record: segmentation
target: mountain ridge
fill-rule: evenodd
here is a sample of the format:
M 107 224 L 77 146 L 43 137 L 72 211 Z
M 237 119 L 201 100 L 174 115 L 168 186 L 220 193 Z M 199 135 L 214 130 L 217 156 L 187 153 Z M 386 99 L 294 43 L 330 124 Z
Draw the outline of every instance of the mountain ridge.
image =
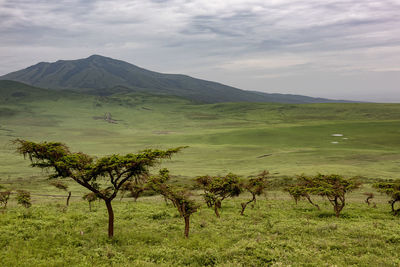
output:
M 254 91 L 247 91 L 219 83 L 195 78 L 181 74 L 167 74 L 151 71 L 121 60 L 117 60 L 99 55 L 92 55 L 87 58 L 72 60 L 59 60 L 53 63 L 47 62 L 40 62 L 21 70 L 9 73 L 0 77 L 1 80 L 12 80 L 38 87 L 56 90 L 61 90 L 70 89 L 97 95 L 110 95 L 116 92 L 115 88 L 127 88 L 133 92 L 137 91 L 158 94 L 172 95 L 186 98 L 193 101 L 203 103 L 236 102 L 267 102 L 290 103 L 335 103 L 352 102 L 354 101 L 335 100 L 297 95 L 283 94 L 271 94 Z

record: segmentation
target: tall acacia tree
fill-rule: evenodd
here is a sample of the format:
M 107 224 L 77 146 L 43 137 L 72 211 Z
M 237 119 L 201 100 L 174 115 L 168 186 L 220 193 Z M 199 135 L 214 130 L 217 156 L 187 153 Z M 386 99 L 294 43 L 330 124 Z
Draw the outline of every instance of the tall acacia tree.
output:
M 50 169 L 54 171 L 49 178 L 70 178 L 79 184 L 97 195 L 99 198 L 104 200 L 108 213 L 108 235 L 111 239 L 114 234 L 114 214 L 111 202 L 116 196 L 123 184 L 129 181 L 149 172 L 149 168 L 160 162 L 160 159 L 169 158 L 174 154 L 178 152 L 181 148 L 175 148 L 167 150 L 144 150 L 135 154 L 132 153 L 124 155 L 115 154 L 100 158 L 96 158 L 80 152 L 75 153 L 71 152 L 65 144 L 58 142 L 45 142 L 37 143 L 25 140 L 18 139 L 14 141 L 19 153 L 30 159 L 32 167 L 38 167 L 44 169 Z

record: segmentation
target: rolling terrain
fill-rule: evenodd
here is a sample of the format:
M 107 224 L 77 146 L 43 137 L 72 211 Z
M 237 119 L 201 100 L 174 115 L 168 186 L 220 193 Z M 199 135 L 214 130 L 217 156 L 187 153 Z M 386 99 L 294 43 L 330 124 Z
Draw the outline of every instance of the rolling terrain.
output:
M 400 247 L 398 218 L 391 214 L 387 196 L 376 194 L 371 206 L 365 205 L 365 192 L 374 192 L 369 183 L 377 178 L 400 179 L 400 104 L 344 103 L 304 104 L 252 103 L 227 103 L 197 104 L 190 100 L 180 97 L 142 92 L 116 91 L 111 95 L 98 95 L 68 90 L 43 89 L 13 81 L 0 81 L 0 185 L 6 188 L 30 190 L 34 205 L 28 209 L 18 206 L 13 194 L 7 209 L 0 212 L 0 262 L 5 266 L 177 266 L 312 266 L 335 265 L 396 266 L 400 264 L 397 252 Z M 220 219 L 203 202 L 200 191 L 192 190 L 192 196 L 201 206 L 191 219 L 191 233 L 189 239 L 183 238 L 183 220 L 172 205 L 166 205 L 160 196 L 141 197 L 135 204 L 130 198 L 114 201 L 116 235 L 111 240 L 106 237 L 107 216 L 103 202 L 96 202 L 91 212 L 81 197 L 87 190 L 72 181 L 66 181 L 72 193 L 70 208 L 64 209 L 66 193 L 50 185 L 47 179 L 48 173 L 29 167 L 29 161 L 16 153 L 12 140 L 18 138 L 39 141 L 62 141 L 73 150 L 99 156 L 115 153 L 128 153 L 150 148 L 189 147 L 160 166 L 171 169 L 173 183 L 193 187 L 193 177 L 206 174 L 215 175 L 232 172 L 245 176 L 256 174 L 265 169 L 271 172 L 271 181 L 282 182 L 297 174 L 338 173 L 348 176 L 361 175 L 364 186 L 346 197 L 346 206 L 340 218 L 336 218 L 328 201 L 315 196 L 312 200 L 320 206 L 321 211 L 301 200 L 297 206 L 287 193 L 274 189 L 259 197 L 255 206 L 247 209 L 244 216 L 239 216 L 240 204 L 250 198 L 249 193 L 223 202 Z
M 30 187 L 35 187 L 34 176 L 40 181 L 46 175 L 39 171 L 31 169 L 25 161 L 13 151 L 11 140 L 20 138 L 37 141 L 61 141 L 71 146 L 72 150 L 100 156 L 115 153 L 130 153 L 146 148 L 166 148 L 180 146 L 190 146 L 165 164 L 176 175 L 189 178 L 205 174 L 215 175 L 231 172 L 249 176 L 267 168 L 274 176 L 281 177 L 304 173 L 332 172 L 347 175 L 360 175 L 373 178 L 400 178 L 400 142 L 398 138 L 400 131 L 400 105 L 394 104 L 349 103 L 321 104 L 226 103 L 196 104 L 183 98 L 147 94 L 141 92 L 117 94 L 110 96 L 97 96 L 67 91 L 56 91 L 37 88 L 10 81 L 0 81 L 0 141 L 1 183 L 18 180 Z M 344 136 L 332 136 L 337 133 Z

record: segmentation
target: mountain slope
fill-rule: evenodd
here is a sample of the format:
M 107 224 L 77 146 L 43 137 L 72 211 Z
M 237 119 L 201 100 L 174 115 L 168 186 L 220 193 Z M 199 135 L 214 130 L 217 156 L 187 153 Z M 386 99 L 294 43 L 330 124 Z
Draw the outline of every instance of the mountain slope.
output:
M 123 61 L 97 55 L 93 55 L 87 58 L 75 60 L 62 60 L 52 63 L 42 62 L 24 69 L 4 75 L 0 79 L 13 80 L 44 88 L 55 89 L 59 90 L 66 89 L 72 89 L 87 92 L 98 95 L 108 95 L 121 91 L 142 91 L 155 94 L 173 95 L 183 97 L 198 102 L 208 103 L 227 102 L 270 102 L 293 103 L 317 103 L 344 102 L 340 101 L 294 95 L 270 94 L 243 90 L 228 86 L 219 83 L 193 78 L 189 76 L 177 74 L 163 74 L 147 70 Z

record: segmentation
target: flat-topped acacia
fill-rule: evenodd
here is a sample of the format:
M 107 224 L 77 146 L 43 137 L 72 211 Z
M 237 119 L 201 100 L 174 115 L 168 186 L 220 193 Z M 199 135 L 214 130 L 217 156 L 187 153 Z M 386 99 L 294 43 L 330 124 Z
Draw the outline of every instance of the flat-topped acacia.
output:
M 109 217 L 108 233 L 109 237 L 113 237 L 114 233 L 114 214 L 111 203 L 121 188 L 126 182 L 149 172 L 149 168 L 160 162 L 161 159 L 169 158 L 174 154 L 181 150 L 181 147 L 165 150 L 154 150 L 150 149 L 139 152 L 122 155 L 115 154 L 108 156 L 97 158 L 88 155 L 81 152 L 71 152 L 65 144 L 58 142 L 43 142 L 39 143 L 18 139 L 14 141 L 17 147 L 17 151 L 25 157 L 30 159 L 32 167 L 38 167 L 44 169 L 50 169 L 54 171 L 49 178 L 71 178 L 76 182 L 89 190 L 105 201 Z

